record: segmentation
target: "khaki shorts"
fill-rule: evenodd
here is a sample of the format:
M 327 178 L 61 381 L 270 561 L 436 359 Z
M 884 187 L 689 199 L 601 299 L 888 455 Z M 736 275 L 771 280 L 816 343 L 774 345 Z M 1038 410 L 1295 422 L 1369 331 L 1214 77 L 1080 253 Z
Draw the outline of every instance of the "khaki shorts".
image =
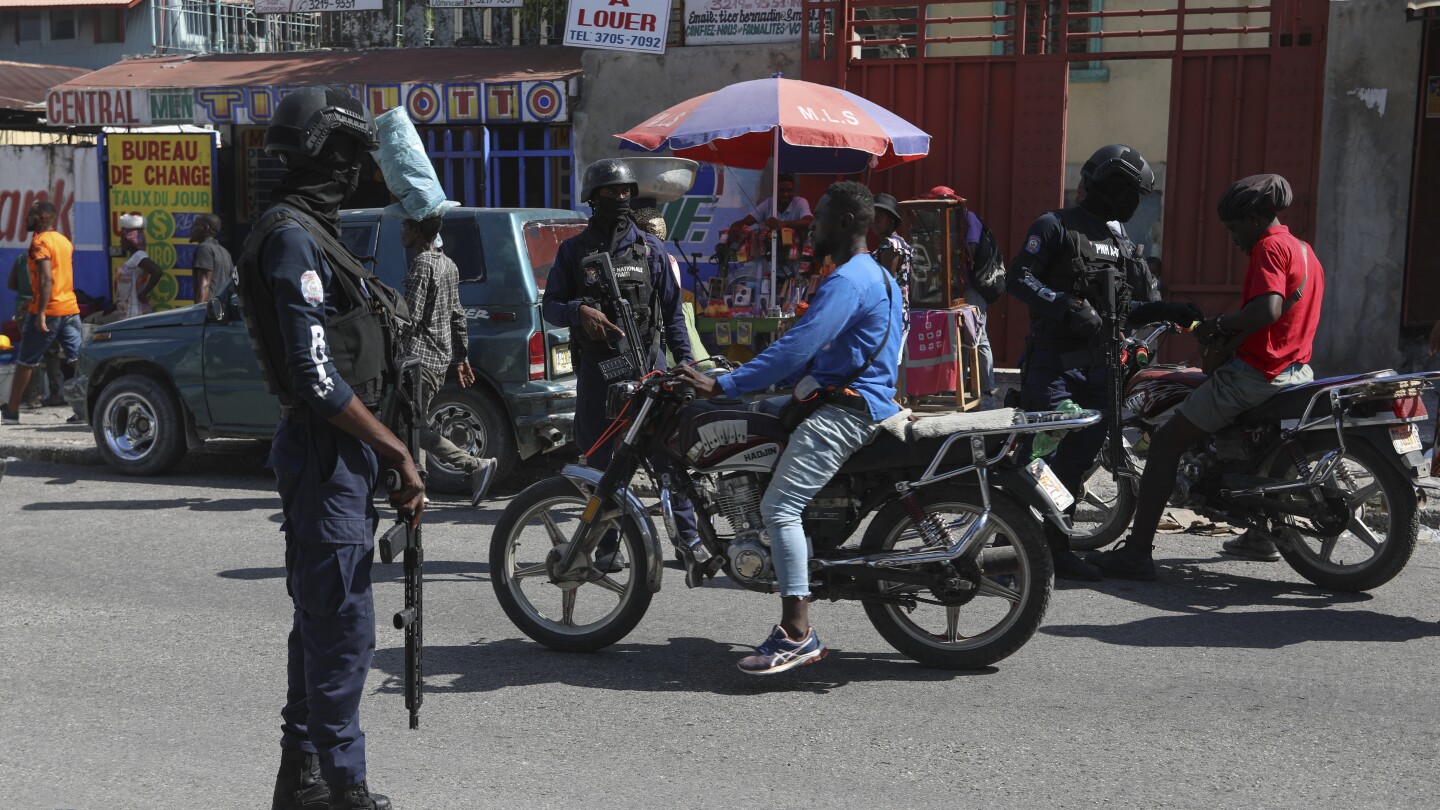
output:
M 1232 359 L 1219 368 L 1177 408 L 1192 424 L 1208 433 L 1214 433 L 1235 422 L 1241 414 L 1262 404 L 1284 389 L 1313 381 L 1313 374 L 1308 364 L 1294 363 L 1272 380 L 1267 380 L 1263 374 L 1240 359 Z

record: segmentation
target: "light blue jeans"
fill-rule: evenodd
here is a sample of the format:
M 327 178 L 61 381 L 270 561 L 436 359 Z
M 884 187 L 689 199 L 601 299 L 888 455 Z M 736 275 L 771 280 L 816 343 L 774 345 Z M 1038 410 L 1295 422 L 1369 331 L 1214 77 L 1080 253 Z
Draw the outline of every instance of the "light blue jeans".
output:
M 810 595 L 808 563 L 810 550 L 802 525 L 803 510 L 830 480 L 850 456 L 869 441 L 880 423 L 867 420 L 854 412 L 827 404 L 808 417 L 791 435 L 761 502 L 760 511 L 771 542 L 774 568 L 782 597 L 805 597 Z

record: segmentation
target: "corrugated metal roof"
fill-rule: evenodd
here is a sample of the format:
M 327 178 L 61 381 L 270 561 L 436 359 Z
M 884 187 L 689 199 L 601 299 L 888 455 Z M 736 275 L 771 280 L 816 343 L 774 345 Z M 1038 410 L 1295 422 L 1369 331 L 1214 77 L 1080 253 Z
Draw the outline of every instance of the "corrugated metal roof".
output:
M 0 9 L 15 10 L 38 10 L 62 7 L 71 8 L 131 8 L 140 4 L 143 0 L 0 0 Z
M 30 105 L 43 104 L 48 90 L 55 85 L 86 74 L 88 70 L 79 68 L 5 61 L 0 61 L 0 109 L 22 109 Z
M 243 54 L 131 58 L 64 83 L 53 89 L 106 88 L 171 88 L 317 84 L 321 83 L 370 84 L 432 82 L 557 80 L 581 73 L 580 48 L 555 47 L 431 48 L 314 51 L 279 54 Z

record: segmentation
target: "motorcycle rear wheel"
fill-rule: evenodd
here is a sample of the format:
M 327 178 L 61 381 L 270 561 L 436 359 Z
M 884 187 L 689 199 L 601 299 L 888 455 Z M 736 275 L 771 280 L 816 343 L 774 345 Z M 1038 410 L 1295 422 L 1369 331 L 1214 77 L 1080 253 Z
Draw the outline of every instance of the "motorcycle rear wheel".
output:
M 978 561 L 983 572 L 979 592 L 967 605 L 950 606 L 919 603 L 910 608 L 903 605 L 867 600 L 862 604 L 872 625 L 891 646 L 925 666 L 953 670 L 983 669 L 1013 654 L 1033 636 L 1044 616 L 1053 589 L 1053 565 L 1040 528 L 1026 507 L 997 489 L 991 493 L 992 510 Z M 916 490 L 927 513 L 939 517 L 957 539 L 983 510 L 978 490 L 941 484 Z M 919 548 L 923 543 L 901 504 L 892 502 L 876 514 L 860 545 L 865 554 Z M 935 598 L 931 592 L 914 584 L 883 581 L 874 584 L 881 595 Z
M 1350 437 L 1336 477 L 1352 513 L 1348 526 L 1338 537 L 1328 538 L 1306 528 L 1311 525 L 1303 518 L 1287 518 L 1278 546 L 1281 554 L 1296 572 L 1319 587 L 1348 592 L 1369 591 L 1387 582 L 1400 573 L 1412 555 L 1418 540 L 1418 504 L 1414 486 L 1382 453 L 1358 437 Z M 1312 465 L 1338 445 L 1332 434 L 1308 438 L 1305 442 L 1307 460 Z M 1273 477 L 1294 480 L 1299 475 L 1283 452 L 1270 472 Z
M 647 554 L 641 531 L 634 521 L 613 505 L 602 514 L 596 527 L 599 531 L 618 530 L 626 567 L 613 575 L 593 570 L 588 559 L 582 578 L 553 583 L 545 560 L 555 547 L 570 542 L 588 499 L 569 478 L 557 477 L 538 482 L 517 495 L 505 509 L 493 533 L 490 554 L 491 580 L 495 595 L 506 615 L 528 637 L 552 649 L 574 652 L 594 652 L 620 641 L 637 626 L 647 610 L 653 596 L 645 577 Z

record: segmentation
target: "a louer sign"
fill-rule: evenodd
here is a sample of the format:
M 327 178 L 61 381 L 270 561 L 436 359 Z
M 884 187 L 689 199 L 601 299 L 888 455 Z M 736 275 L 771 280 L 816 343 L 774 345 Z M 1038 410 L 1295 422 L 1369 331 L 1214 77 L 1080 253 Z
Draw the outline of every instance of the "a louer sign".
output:
M 669 18 L 669 0 L 570 0 L 564 44 L 569 46 L 634 51 L 664 54 Z

